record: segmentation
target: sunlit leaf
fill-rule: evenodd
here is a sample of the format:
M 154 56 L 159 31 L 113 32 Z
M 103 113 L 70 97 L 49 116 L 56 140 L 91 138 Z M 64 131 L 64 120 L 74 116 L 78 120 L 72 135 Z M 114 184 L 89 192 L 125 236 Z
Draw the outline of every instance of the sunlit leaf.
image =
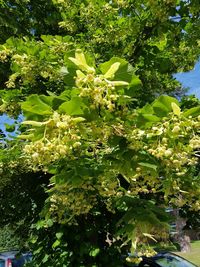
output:
M 173 112 L 175 115 L 180 116 L 181 112 L 181 109 L 180 108 L 176 103 L 172 102 L 171 104 Z
M 119 68 L 120 64 L 120 62 L 116 62 L 114 63 L 113 63 L 106 73 L 104 75 L 105 78 L 110 79 L 108 78 L 113 79 L 115 75 L 115 74 Z

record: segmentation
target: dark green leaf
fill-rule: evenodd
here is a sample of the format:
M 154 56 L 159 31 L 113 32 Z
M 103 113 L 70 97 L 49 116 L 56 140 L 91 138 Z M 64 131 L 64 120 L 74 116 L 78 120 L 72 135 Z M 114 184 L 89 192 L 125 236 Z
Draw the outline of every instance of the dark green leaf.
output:
M 15 130 L 15 124 L 10 125 L 6 123 L 4 124 L 7 132 L 14 132 Z

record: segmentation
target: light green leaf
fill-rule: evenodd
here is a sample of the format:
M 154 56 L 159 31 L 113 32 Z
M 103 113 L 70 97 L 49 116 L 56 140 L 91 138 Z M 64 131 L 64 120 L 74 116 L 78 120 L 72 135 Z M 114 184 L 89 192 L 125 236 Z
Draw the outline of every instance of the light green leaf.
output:
M 79 50 L 76 50 L 75 54 L 75 58 L 71 57 L 69 57 L 69 61 L 70 60 L 77 66 L 82 70 L 84 71 L 91 72 L 95 72 L 95 69 L 94 68 L 89 66 L 87 63 L 85 56 L 82 51 L 78 49 Z
M 49 257 L 48 253 L 47 255 L 46 253 L 43 259 L 42 258 L 42 263 L 46 263 L 48 261 Z
M 48 227 L 52 227 L 53 225 L 53 220 L 52 219 L 48 219 L 46 222 L 46 223 Z
M 53 111 L 50 105 L 44 102 L 46 102 L 47 101 L 43 101 L 49 97 L 50 98 L 52 97 L 48 96 L 42 96 L 36 95 L 32 95 L 28 97 L 26 101 L 21 104 L 22 110 L 23 110 L 29 113 L 32 113 L 40 115 L 51 115 Z
M 172 102 L 171 105 L 173 112 L 175 115 L 180 116 L 181 112 L 181 109 L 180 108 L 176 103 Z
M 27 125 L 29 125 L 37 127 L 40 127 L 45 125 L 48 124 L 49 121 L 42 122 L 34 121 L 24 121 L 20 124 Z
M 85 118 L 81 117 L 76 117 L 78 118 L 74 118 L 73 121 L 77 123 L 85 121 Z
M 99 254 L 100 250 L 99 248 L 94 248 L 96 249 L 91 250 L 89 254 L 91 255 L 89 256 L 95 257 Z
M 70 101 L 64 102 L 64 103 L 60 105 L 59 110 L 59 111 L 67 114 L 72 116 L 73 115 L 83 115 L 84 113 L 84 111 L 83 111 L 85 107 L 80 97 L 73 97 Z
M 157 242 L 157 241 L 152 234 L 147 233 L 143 233 L 144 236 L 149 238 L 156 242 Z
M 80 78 L 85 78 L 86 76 L 82 71 L 78 70 L 76 72 L 77 77 Z
M 151 169 L 155 170 L 156 172 L 157 168 L 157 165 L 148 163 L 146 162 L 142 162 L 138 163 L 138 165 Z
M 57 239 L 61 239 L 63 235 L 63 232 L 57 232 L 56 235 Z
M 189 117 L 190 116 L 195 117 L 200 115 L 200 106 L 196 106 L 198 107 L 194 107 L 185 111 L 183 114 L 185 117 Z
M 30 141 L 34 136 L 34 134 L 30 134 L 26 135 L 18 135 L 17 138 L 27 140 L 29 139 Z
M 107 77 L 109 79 L 113 79 L 117 70 L 118 70 L 121 63 L 120 62 L 116 62 L 114 63 L 113 63 L 106 73 L 105 72 L 104 76 L 107 80 Z
M 54 243 L 53 242 L 52 248 L 55 248 L 59 246 L 61 242 L 61 241 L 57 239 Z
M 69 73 L 68 69 L 67 68 L 63 66 L 62 68 L 61 66 L 60 73 L 63 75 L 65 75 Z
M 114 86 L 127 86 L 130 84 L 124 81 L 111 81 L 110 84 L 112 84 Z

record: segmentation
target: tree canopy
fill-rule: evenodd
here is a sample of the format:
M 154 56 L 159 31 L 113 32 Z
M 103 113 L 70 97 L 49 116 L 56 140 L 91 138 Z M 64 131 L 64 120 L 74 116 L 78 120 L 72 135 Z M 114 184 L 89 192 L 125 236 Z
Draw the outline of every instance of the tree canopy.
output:
M 181 94 L 180 84 L 172 77 L 174 72 L 191 69 L 199 55 L 198 27 L 200 5 L 195 1 L 101 1 L 58 1 L 46 2 L 40 1 L 1 2 L 2 9 L 6 10 L 2 30 L 2 43 L 0 47 L 1 75 L 1 112 L 13 117 L 18 125 L 18 132 L 12 140 L 2 138 L 0 192 L 3 225 L 14 222 L 20 233 L 24 225 L 27 233 L 31 235 L 30 245 L 34 255 L 33 266 L 104 266 L 108 263 L 112 266 L 121 266 L 124 254 L 127 261 L 139 261 L 141 255 L 153 255 L 154 251 L 148 243 L 167 239 L 169 218 L 164 210 L 168 207 L 186 207 L 191 212 L 200 210 L 200 188 L 198 167 L 200 140 L 199 132 L 200 120 L 200 102 L 192 100 L 193 106 L 189 107 L 189 101 L 179 102 L 174 96 Z M 13 14 L 17 21 L 8 20 L 9 11 Z M 23 116 L 23 123 L 17 119 L 19 115 Z M 13 185 L 8 195 L 5 189 Z M 13 29 L 12 34 L 8 35 L 8 27 Z M 128 257 L 128 252 L 139 257 Z M 8 127 L 9 131 L 14 131 L 15 127 Z

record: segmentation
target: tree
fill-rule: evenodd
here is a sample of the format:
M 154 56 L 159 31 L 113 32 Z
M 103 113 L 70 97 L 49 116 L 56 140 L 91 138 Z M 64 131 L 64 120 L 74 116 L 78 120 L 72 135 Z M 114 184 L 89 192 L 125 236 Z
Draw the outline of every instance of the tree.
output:
M 138 86 L 138 90 L 135 90 L 134 97 L 139 100 L 141 105 L 154 100 L 155 96 L 165 93 L 175 95 L 181 91 L 179 83 L 173 78 L 172 74 L 181 71 L 187 71 L 192 68 L 199 55 L 199 46 L 198 42 L 199 30 L 199 6 L 195 1 L 176 0 L 164 1 L 147 0 L 127 1 L 78 1 L 40 1 L 20 1 L 20 5 L 17 1 L 3 1 L 2 8 L 6 12 L 0 17 L 4 18 L 4 25 L 12 23 L 11 17 L 13 18 L 13 22 L 16 34 L 11 36 L 21 37 L 22 34 L 34 39 L 43 41 L 40 34 L 48 34 L 53 35 L 58 34 L 71 37 L 71 41 L 79 47 L 91 52 L 100 62 L 108 60 L 113 56 L 118 56 L 123 57 L 133 65 L 137 74 L 142 82 L 142 86 Z M 9 51 L 14 49 L 16 54 L 25 54 L 34 61 L 40 58 L 39 54 L 24 50 L 20 51 L 20 47 L 15 42 Z M 6 81 L 10 73 L 9 64 L 7 68 L 4 63 L 2 70 L 3 84 Z M 2 47 L 2 59 L 10 58 L 8 51 Z M 65 52 L 66 38 L 57 50 Z M 39 73 L 37 80 L 39 81 L 45 78 Z M 8 37 L 12 35 L 6 35 L 2 28 L 1 36 Z M 36 88 L 42 87 L 40 82 Z M 54 47 L 58 41 L 56 37 Z M 148 90 L 148 97 L 146 93 Z
M 64 4 L 71 5 L 60 13 L 64 18 L 60 26 L 65 29 L 68 36 L 43 35 L 40 39 L 31 37 L 17 38 L 10 38 L 1 46 L 2 74 L 1 86 L 8 88 L 1 91 L 2 104 L 1 111 L 16 117 L 22 112 L 25 120 L 20 126 L 21 134 L 10 143 L 6 141 L 2 151 L 2 159 L 9 163 L 1 167 L 5 181 L 10 177 L 6 169 L 15 170 L 16 163 L 22 165 L 18 175 L 14 173 L 10 179 L 11 183 L 22 176 L 22 192 L 26 192 L 20 199 L 27 198 L 31 208 L 33 198 L 38 207 L 35 212 L 26 215 L 27 221 L 32 224 L 32 242 L 36 266 L 103 266 L 108 263 L 112 266 L 120 266 L 122 259 L 121 254 L 127 255 L 127 250 L 138 255 L 151 255 L 155 252 L 148 246 L 148 240 L 165 239 L 167 235 L 167 218 L 164 207 L 173 206 L 180 207 L 187 205 L 194 210 L 199 210 L 199 178 L 194 178 L 195 166 L 198 162 L 199 136 L 198 130 L 200 110 L 199 105 L 189 109 L 185 106 L 181 109 L 178 100 L 169 96 L 161 96 L 151 103 L 141 106 L 149 96 L 148 102 L 159 93 L 173 91 L 177 84 L 172 78 L 172 73 L 181 67 L 188 68 L 193 64 L 198 54 L 198 48 L 195 37 L 198 31 L 193 25 L 198 22 L 198 9 L 193 10 L 195 2 L 178 1 L 178 9 L 174 0 L 165 5 L 150 1 L 136 1 L 135 7 L 131 1 L 127 4 L 123 2 L 86 1 L 64 2 L 53 2 L 58 8 Z M 48 183 L 45 196 L 44 191 L 30 191 L 30 186 L 24 183 L 26 177 L 45 177 L 47 172 L 47 180 L 37 180 L 39 185 Z M 8 156 L 15 147 L 15 161 L 10 163 Z M 172 41 L 176 32 L 178 48 L 174 48 Z M 42 192 L 45 202 L 38 200 L 38 192 Z M 105 37 L 99 41 L 94 34 L 101 35 L 102 30 Z M 182 16 L 179 21 L 170 17 L 178 15 Z M 134 26 L 127 29 L 127 22 Z M 129 257 L 129 261 L 141 260 Z M 149 88 L 147 96 L 142 93 Z M 123 55 L 125 59 L 119 58 L 118 54 Z M 122 47 L 120 36 L 124 38 Z M 191 14 L 185 19 L 188 10 Z M 101 16 L 107 11 L 108 16 Z M 185 56 L 186 50 L 191 52 Z M 177 58 L 173 57 L 176 50 Z M 151 18 L 154 11 L 156 16 Z M 86 48 L 90 53 L 85 53 Z M 114 260 L 110 263 L 111 256 Z M 132 29 L 137 31 L 133 34 Z

